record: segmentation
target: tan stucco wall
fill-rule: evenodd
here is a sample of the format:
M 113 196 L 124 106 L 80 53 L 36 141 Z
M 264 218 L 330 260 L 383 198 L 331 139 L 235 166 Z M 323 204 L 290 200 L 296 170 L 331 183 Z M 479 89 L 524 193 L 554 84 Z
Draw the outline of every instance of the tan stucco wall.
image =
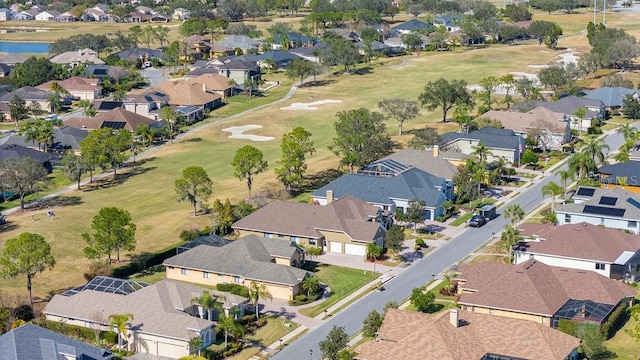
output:
M 241 278 L 241 282 L 236 283 L 234 276 L 224 275 L 219 276 L 215 273 L 210 273 L 210 277 L 208 278 L 203 277 L 203 272 L 195 270 L 187 270 L 187 275 L 182 275 L 180 268 L 176 268 L 166 267 L 166 277 L 170 279 L 212 286 L 222 283 L 238 284 L 248 287 L 253 280 Z M 293 288 L 283 285 L 256 281 L 257 283 L 266 285 L 269 291 L 274 298 L 279 299 L 291 300 L 296 295 L 300 292 L 300 284 L 298 284 Z
M 244 230 L 234 229 L 238 234 L 240 238 L 250 235 L 254 235 L 264 237 L 264 232 L 256 231 Z M 309 238 L 303 237 L 298 237 L 298 244 L 306 247 L 310 246 L 309 243 Z M 277 237 L 280 234 L 274 233 L 274 238 L 279 239 L 285 241 L 291 241 L 291 237 L 287 235 L 283 235 L 283 237 Z M 317 244 L 314 246 L 319 247 L 323 246 L 322 245 L 322 239 L 316 239 Z
M 549 326 L 551 326 L 551 318 L 543 316 L 509 311 L 494 309 L 493 310 L 487 307 L 473 306 L 474 307 L 462 305 L 463 310 L 484 314 L 512 318 L 525 320 L 532 321 Z

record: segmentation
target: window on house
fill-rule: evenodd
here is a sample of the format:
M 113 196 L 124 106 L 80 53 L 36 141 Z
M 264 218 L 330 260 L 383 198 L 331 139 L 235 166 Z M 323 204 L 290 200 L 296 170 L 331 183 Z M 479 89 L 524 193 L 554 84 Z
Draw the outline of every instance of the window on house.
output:
M 273 234 L 269 233 L 264 233 L 264 237 L 267 238 L 272 238 L 273 236 Z
M 203 278 L 208 278 L 206 279 L 210 278 L 210 275 L 212 275 L 208 272 L 203 272 Z
M 308 240 L 309 244 L 309 245 L 316 246 L 317 244 L 317 240 L 315 239 L 310 239 Z
M 217 276 L 220 277 L 224 277 L 224 274 L 218 273 Z
M 605 270 L 606 268 L 606 264 L 602 263 L 596 263 L 595 266 L 596 270 Z
M 237 283 L 241 283 L 242 281 L 242 280 L 240 276 L 234 276 L 234 282 Z
M 605 219 L 604 218 L 600 218 L 600 225 L 603 225 L 604 227 L 605 223 Z
M 188 270 L 183 268 L 182 270 L 181 268 L 181 275 L 186 275 L 188 274 Z
M 633 229 L 637 228 L 637 221 L 628 221 L 628 228 L 635 228 Z
M 300 240 L 299 237 L 293 236 L 291 236 L 290 239 L 292 243 L 299 244 Z
M 571 221 L 571 215 L 569 214 L 565 214 L 565 223 L 570 223 Z
M 279 234 L 278 233 L 278 238 L 283 238 L 284 236 L 285 235 Z

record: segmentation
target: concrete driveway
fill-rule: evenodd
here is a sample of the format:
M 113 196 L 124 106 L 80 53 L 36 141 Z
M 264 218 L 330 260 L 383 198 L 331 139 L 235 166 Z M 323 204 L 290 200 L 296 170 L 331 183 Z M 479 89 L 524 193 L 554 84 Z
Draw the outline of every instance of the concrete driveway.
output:
M 168 81 L 170 80 L 168 77 L 164 76 L 166 69 L 159 69 L 151 67 L 140 70 L 143 77 L 149 80 L 150 84 L 150 86 L 154 86 L 162 82 Z

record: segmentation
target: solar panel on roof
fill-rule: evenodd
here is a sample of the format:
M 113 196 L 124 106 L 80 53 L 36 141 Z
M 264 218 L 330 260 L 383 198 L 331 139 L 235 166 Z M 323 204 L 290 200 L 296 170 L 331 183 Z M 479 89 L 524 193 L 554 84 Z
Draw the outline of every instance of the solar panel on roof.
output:
M 594 188 L 590 188 L 580 187 L 577 192 L 576 195 L 579 196 L 586 196 L 591 197 L 595 193 L 595 189 Z
M 639 209 L 640 209 L 640 202 L 630 197 L 626 199 L 626 201 Z
M 101 128 L 121 129 L 125 127 L 126 123 L 125 122 L 109 121 L 104 121 L 101 126 Z
M 602 215 L 617 217 L 621 217 L 625 214 L 625 209 L 619 208 L 612 208 L 599 206 L 589 205 L 585 205 L 583 209 L 583 213 Z
M 611 206 L 616 204 L 617 200 L 617 198 L 615 197 L 602 196 L 599 202 L 600 205 L 609 205 Z

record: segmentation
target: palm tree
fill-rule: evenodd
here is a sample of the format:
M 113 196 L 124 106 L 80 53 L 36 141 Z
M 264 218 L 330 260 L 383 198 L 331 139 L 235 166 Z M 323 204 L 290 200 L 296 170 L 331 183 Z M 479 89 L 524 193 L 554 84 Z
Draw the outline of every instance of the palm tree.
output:
M 456 107 L 453 114 L 454 120 L 459 126 L 459 133 L 465 133 L 467 128 L 470 123 L 472 119 L 471 113 L 472 109 L 470 105 L 466 104 L 461 104 Z
M 597 163 L 604 164 L 606 163 L 606 158 L 603 150 L 610 150 L 609 146 L 605 143 L 603 139 L 595 138 L 586 142 L 586 143 L 582 151 L 587 154 L 592 158 L 595 163 L 597 158 Z
M 551 195 L 552 199 L 551 206 L 551 211 L 555 213 L 555 200 L 556 196 L 561 195 L 564 193 L 563 189 L 561 186 L 554 182 L 549 182 L 549 183 L 543 186 L 541 190 L 543 196 L 550 195 Z
M 591 171 L 593 171 L 598 168 L 595 162 L 586 152 L 580 152 L 575 154 L 570 158 L 569 164 L 569 168 L 573 173 L 578 175 L 578 180 L 582 179 Z
M 51 113 L 57 113 L 63 106 L 63 104 L 59 94 L 55 93 L 53 93 L 48 97 L 47 101 L 49 102 L 50 110 Z
M 253 88 L 256 86 L 256 80 L 252 78 L 246 78 L 244 82 L 243 86 L 246 96 L 248 93 L 248 97 L 251 97 Z
M 227 348 L 228 342 L 228 335 L 230 334 L 238 338 L 242 338 L 244 335 L 244 329 L 241 325 L 236 322 L 235 316 L 235 312 L 228 315 L 221 313 L 219 317 L 218 322 L 216 329 L 218 331 L 224 331 L 225 341 L 225 349 Z
M 122 337 L 126 337 L 127 323 L 133 320 L 133 315 L 128 313 L 126 314 L 113 314 L 108 317 L 109 325 L 112 329 L 115 328 L 118 335 L 118 348 L 122 350 Z
M 614 156 L 614 160 L 618 162 L 627 162 L 630 160 L 629 153 L 633 145 L 630 141 L 626 141 L 620 148 L 618 153 Z
M 567 181 L 570 180 L 575 180 L 574 175 L 576 174 L 568 169 L 566 170 L 561 170 L 557 172 L 556 171 L 556 175 L 560 176 L 561 180 L 563 184 L 563 198 L 565 197 L 567 190 Z
M 259 318 L 259 301 L 261 298 L 270 301 L 274 298 L 269 291 L 265 284 L 259 284 L 254 281 L 252 281 L 249 287 L 249 300 L 254 306 L 256 314 L 256 320 L 260 319 Z
M 51 91 L 59 95 L 64 94 L 68 94 L 70 93 L 57 82 L 53 81 L 50 87 L 50 91 Z
M 520 235 L 519 230 L 512 225 L 508 224 L 505 227 L 501 235 L 500 239 L 504 248 L 508 249 L 508 262 L 511 263 L 513 246 L 522 240 L 522 236 Z
M 143 140 L 143 142 L 145 146 L 153 141 L 153 132 L 150 127 L 146 124 L 141 124 L 136 128 L 135 135 L 140 136 Z
M 198 297 L 192 299 L 190 303 L 199 305 L 203 310 L 202 318 L 204 319 L 204 313 L 207 313 L 207 320 L 213 320 L 213 311 L 214 309 L 221 313 L 222 311 L 222 306 L 218 300 L 221 300 L 211 295 L 210 291 L 203 290 L 202 294 Z
M 453 280 L 456 276 L 456 273 L 449 272 L 445 273 L 443 277 L 444 283 L 444 288 L 448 293 L 450 296 L 454 286 L 453 281 Z
M 231 88 L 232 96 L 235 95 L 235 91 L 238 84 L 234 79 L 229 79 L 227 83 Z
M 197 337 L 191 338 L 189 341 L 189 350 L 190 354 L 194 354 L 197 350 L 198 355 L 200 355 L 200 350 L 202 347 L 204 343 L 201 337 Z
M 83 113 L 86 117 L 86 113 L 90 106 L 91 106 L 91 102 L 90 101 L 85 99 L 78 102 L 78 106 L 83 109 Z
M 494 179 L 499 180 L 498 183 L 501 183 L 501 181 L 504 176 L 509 170 L 507 166 L 508 162 L 507 161 L 504 157 L 500 157 L 495 161 L 494 161 L 492 165 L 493 167 L 493 174 L 492 174 Z
M 366 252 L 366 258 L 369 259 L 373 259 L 374 263 L 377 260 L 375 259 L 381 256 L 382 252 L 382 248 L 381 248 L 374 243 L 368 243 L 365 250 Z
M 481 164 L 485 165 L 487 161 L 489 155 L 492 155 L 492 152 L 488 149 L 484 143 L 478 143 L 478 145 L 472 147 L 473 151 L 470 155 L 477 157 L 477 158 Z
M 52 122 L 42 120 L 44 121 L 39 121 L 35 123 L 37 130 L 37 136 L 36 140 L 40 144 L 44 144 L 44 152 L 48 152 L 48 145 L 54 141 L 54 130 Z
M 320 290 L 321 286 L 319 278 L 317 276 L 313 275 L 313 276 L 306 276 L 302 283 L 302 289 L 307 292 L 307 297 L 309 297 L 312 293 L 316 293 Z
M 626 124 L 618 128 L 617 132 L 622 134 L 625 141 L 628 141 L 636 138 L 637 130 L 634 128 L 629 125 L 631 124 Z
M 524 218 L 525 214 L 525 212 L 520 205 L 516 204 L 511 204 L 505 209 L 504 214 L 503 214 L 505 218 L 510 219 L 512 225 L 517 226 L 520 221 Z

